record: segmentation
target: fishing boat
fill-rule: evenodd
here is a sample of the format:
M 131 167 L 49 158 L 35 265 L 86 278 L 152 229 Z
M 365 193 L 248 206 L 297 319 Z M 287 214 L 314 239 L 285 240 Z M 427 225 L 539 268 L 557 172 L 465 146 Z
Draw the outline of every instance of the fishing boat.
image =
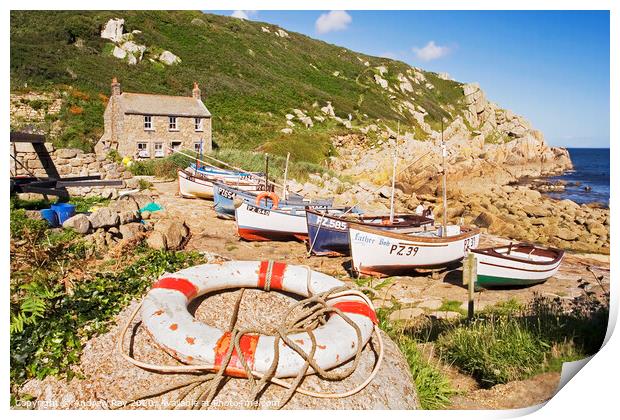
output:
M 195 163 L 191 163 L 186 169 L 186 171 L 195 174 L 197 173 L 209 177 L 215 177 L 224 179 L 228 181 L 243 180 L 252 180 L 256 182 L 262 181 L 264 177 L 264 174 L 255 172 L 247 172 L 224 169 L 202 165 L 196 165 Z
M 218 217 L 231 219 L 235 217 L 235 199 L 240 199 L 237 203 L 242 202 L 246 202 L 250 204 L 257 204 L 257 199 L 260 190 L 265 190 L 263 186 L 259 184 L 259 189 L 255 191 L 243 190 L 237 189 L 236 186 L 215 182 L 213 188 L 214 208 Z M 296 207 L 302 210 L 306 207 L 323 209 L 332 207 L 333 199 L 313 200 L 309 200 L 298 194 L 293 193 L 285 200 L 280 200 L 279 205 L 285 207 Z M 272 208 L 274 203 L 269 198 L 258 203 L 268 208 Z
M 289 240 L 295 239 L 302 240 L 306 240 L 308 236 L 307 226 L 306 222 L 305 209 L 301 209 L 297 207 L 280 208 L 275 209 L 243 202 L 240 206 L 235 209 L 235 216 L 237 223 L 238 233 L 241 238 L 252 241 Z M 325 211 L 331 214 L 340 214 L 350 209 L 345 208 L 335 209 L 332 208 Z
M 198 198 L 213 199 L 213 183 L 224 181 L 221 177 L 201 175 L 195 172 L 194 173 L 183 170 L 177 170 L 178 176 L 179 192 L 181 196 L 188 198 Z M 252 181 L 242 181 L 240 180 L 235 182 L 235 187 L 241 190 L 257 190 L 259 183 Z
M 330 215 L 320 210 L 306 209 L 306 219 L 308 234 L 308 249 L 311 254 L 321 256 L 345 256 L 350 255 L 349 232 L 349 227 L 363 225 L 383 230 L 404 232 L 418 230 L 423 226 L 433 225 L 434 220 L 420 215 L 410 214 L 394 214 L 390 222 L 390 216 L 353 214 L 343 215 Z
M 434 268 L 443 267 L 460 260 L 464 257 L 467 250 L 478 246 L 480 233 L 479 229 L 455 225 L 442 226 L 425 231 L 406 233 L 383 230 L 363 225 L 353 225 L 349 225 L 349 238 L 353 269 L 358 275 L 384 276 L 411 272 L 421 268 Z
M 556 274 L 562 262 L 564 255 L 564 251 L 559 249 L 539 247 L 531 244 L 524 243 L 512 244 L 505 246 L 476 249 L 469 250 L 475 254 L 477 262 L 477 285 L 486 288 L 508 286 L 527 286 L 542 283 Z

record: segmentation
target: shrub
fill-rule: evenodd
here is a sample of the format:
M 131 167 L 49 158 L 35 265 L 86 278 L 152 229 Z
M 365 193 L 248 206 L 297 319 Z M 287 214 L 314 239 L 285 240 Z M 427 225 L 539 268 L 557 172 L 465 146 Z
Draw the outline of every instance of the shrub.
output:
M 472 322 L 463 321 L 431 324 L 417 329 L 412 335 L 424 335 L 431 340 L 437 339 L 437 346 L 443 359 L 478 379 L 482 385 L 488 387 L 509 381 L 523 379 L 540 372 L 560 369 L 563 362 L 579 359 L 595 353 L 602 344 L 607 328 L 609 304 L 608 295 L 599 300 L 589 291 L 566 304 L 558 298 L 551 299 L 536 295 L 528 305 L 522 305 L 513 300 L 486 309 L 478 314 Z
M 477 320 L 467 326 L 452 329 L 440 336 L 437 345 L 441 352 L 443 358 L 473 376 L 486 386 L 490 386 L 500 383 L 504 383 L 530 376 L 541 369 L 545 356 L 545 352 L 549 347 L 532 332 L 524 328 L 515 319 L 500 317 L 501 318 L 483 319 Z
M 170 272 L 201 262 L 201 257 L 194 253 L 151 251 L 142 250 L 145 255 L 119 273 L 102 272 L 86 277 L 73 288 L 71 294 L 66 293 L 61 283 L 55 282 L 51 279 L 25 281 L 13 288 L 11 304 L 11 342 L 10 346 L 11 368 L 11 384 L 17 385 L 30 378 L 42 379 L 49 374 L 66 374 L 69 378 L 75 374 L 70 367 L 79 361 L 83 344 L 93 335 L 105 332 L 113 319 L 133 298 L 138 297 L 150 286 L 153 280 L 166 271 Z
M 138 187 L 140 190 L 144 190 L 149 189 L 152 185 L 152 183 L 145 179 L 139 179 L 138 182 Z

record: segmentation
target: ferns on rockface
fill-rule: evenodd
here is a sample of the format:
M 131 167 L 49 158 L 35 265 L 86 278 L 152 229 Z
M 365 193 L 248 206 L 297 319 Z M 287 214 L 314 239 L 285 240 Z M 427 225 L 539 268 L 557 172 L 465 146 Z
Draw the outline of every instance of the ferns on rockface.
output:
M 37 320 L 43 318 L 46 312 L 50 306 L 50 302 L 57 297 L 61 296 L 61 292 L 51 290 L 49 287 L 38 282 L 33 282 L 21 286 L 20 289 L 25 292 L 19 304 L 19 309 L 15 311 L 11 310 L 11 315 L 10 330 L 11 334 L 16 333 L 23 332 L 25 326 L 35 324 Z

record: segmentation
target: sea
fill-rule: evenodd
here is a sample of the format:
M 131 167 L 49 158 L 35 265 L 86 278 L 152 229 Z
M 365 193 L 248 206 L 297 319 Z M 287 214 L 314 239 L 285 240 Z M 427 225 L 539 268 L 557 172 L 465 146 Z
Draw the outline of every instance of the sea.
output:
M 550 181 L 562 180 L 567 183 L 565 191 L 559 192 L 548 193 L 549 196 L 559 199 L 569 199 L 580 204 L 584 204 L 597 202 L 609 207 L 610 187 L 610 148 L 568 148 L 571 159 L 573 163 L 574 169 L 559 176 L 551 177 Z M 590 187 L 589 191 L 586 187 Z

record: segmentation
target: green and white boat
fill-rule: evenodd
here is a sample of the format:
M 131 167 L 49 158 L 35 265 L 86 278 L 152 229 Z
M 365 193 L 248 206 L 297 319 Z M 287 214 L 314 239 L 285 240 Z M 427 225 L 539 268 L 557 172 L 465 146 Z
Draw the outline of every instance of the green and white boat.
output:
M 539 247 L 535 245 L 525 243 L 511 244 L 505 246 L 476 249 L 471 249 L 477 260 L 477 286 L 487 288 L 513 286 L 527 286 L 542 283 L 557 273 L 564 256 L 564 251 L 559 249 Z

